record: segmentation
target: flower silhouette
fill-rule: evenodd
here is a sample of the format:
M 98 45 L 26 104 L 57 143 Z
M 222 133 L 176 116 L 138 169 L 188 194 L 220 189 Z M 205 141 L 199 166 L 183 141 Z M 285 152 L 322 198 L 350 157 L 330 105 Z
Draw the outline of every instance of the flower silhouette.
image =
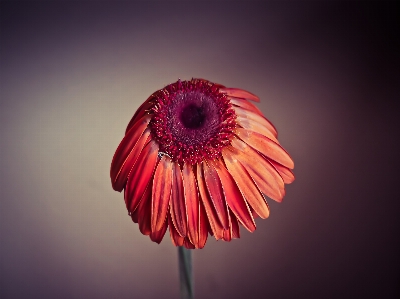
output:
M 160 243 L 169 227 L 171 239 L 174 245 L 189 248 L 203 248 L 209 233 L 217 239 L 229 241 L 233 238 L 239 238 L 239 223 L 252 233 L 256 228 L 254 217 L 266 218 L 270 215 L 265 196 L 280 202 L 285 194 L 284 184 L 293 182 L 294 176 L 290 169 L 294 167 L 294 162 L 278 142 L 276 129 L 250 101 L 259 102 L 259 98 L 249 92 L 240 89 L 230 88 L 201 79 L 193 79 L 189 81 L 178 81 L 152 94 L 138 109 L 127 126 L 125 135 L 116 151 L 111 165 L 110 174 L 113 188 L 117 191 L 124 191 L 125 203 L 132 220 L 137 223 L 142 234 L 147 235 L 155 242 Z

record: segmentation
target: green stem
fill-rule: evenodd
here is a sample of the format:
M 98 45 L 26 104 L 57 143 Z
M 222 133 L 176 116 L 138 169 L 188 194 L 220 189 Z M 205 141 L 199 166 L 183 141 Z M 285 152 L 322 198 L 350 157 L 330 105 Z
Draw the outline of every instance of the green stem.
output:
M 178 249 L 179 262 L 180 284 L 181 299 L 193 299 L 194 297 L 193 291 L 194 291 L 193 283 L 192 264 L 192 254 L 191 250 L 186 248 L 182 246 L 179 246 Z

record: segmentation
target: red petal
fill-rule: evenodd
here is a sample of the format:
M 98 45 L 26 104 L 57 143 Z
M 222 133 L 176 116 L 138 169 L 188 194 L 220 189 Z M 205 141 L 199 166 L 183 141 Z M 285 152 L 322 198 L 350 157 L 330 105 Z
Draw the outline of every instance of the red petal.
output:
M 229 229 L 228 212 L 227 208 L 227 204 L 225 200 L 223 191 L 221 181 L 214 167 L 207 163 L 203 163 L 203 167 L 205 183 L 212 203 L 214 207 L 217 214 L 218 218 L 224 229 Z
M 230 215 L 232 231 L 232 238 L 235 239 L 240 238 L 240 234 L 238 221 L 234 214 L 230 211 Z
M 241 98 L 254 101 L 256 102 L 260 102 L 260 101 L 259 97 L 247 91 L 241 89 L 233 88 L 220 88 L 220 92 L 226 93 L 229 96 L 238 97 L 236 98 Z
M 169 218 L 168 216 L 168 221 L 170 233 L 170 235 L 172 242 L 175 246 L 182 246 L 184 241 L 184 238 L 180 236 L 176 229 L 174 224 L 173 223 L 171 213 L 170 214 Z
M 267 161 L 259 154 L 244 142 L 236 138 L 231 140 L 232 147 L 229 148 L 233 151 L 233 155 L 245 168 L 256 184 L 259 189 L 266 195 L 271 198 L 277 201 L 281 201 L 284 195 L 284 184 L 282 179 L 280 176 L 270 163 Z
M 148 110 L 153 106 L 153 103 L 150 101 L 154 99 L 153 95 L 152 95 L 138 108 L 128 124 L 127 129 L 126 127 L 125 136 L 129 131 L 133 126 L 134 126 L 135 122 L 145 115 L 148 114 Z
M 160 230 L 158 231 L 152 231 L 150 235 L 151 240 L 159 244 L 162 240 L 164 236 L 167 229 L 168 223 L 166 218 L 163 223 Z
M 248 207 L 240 191 L 235 182 L 220 160 L 217 160 L 209 162 L 211 163 L 217 172 L 222 184 L 223 192 L 224 190 L 225 199 L 229 207 L 238 219 L 243 225 L 247 229 L 252 232 L 256 229 L 254 220 Z
M 204 204 L 204 208 L 207 215 L 208 220 L 210 227 L 210 233 L 215 236 L 217 240 L 223 238 L 223 228 L 218 219 L 218 216 L 212 202 L 206 189 L 203 173 L 203 163 L 197 165 L 197 182 L 199 190 L 199 194 L 202 202 Z
M 124 187 L 128 175 L 131 168 L 135 162 L 137 157 L 132 155 L 133 148 L 140 149 L 141 139 L 143 142 L 143 138 L 140 138 L 147 127 L 151 118 L 147 115 L 135 123 L 132 129 L 128 133 L 122 140 L 117 149 L 115 153 L 111 164 L 110 173 L 113 189 L 120 192 Z
M 172 163 L 170 158 L 166 155 L 164 155 L 159 162 L 155 172 L 153 181 L 152 198 L 152 221 L 151 223 L 152 231 L 159 231 L 162 227 L 164 223 L 166 218 L 170 200 L 171 196 L 172 176 Z
M 293 161 L 288 154 L 281 146 L 270 139 L 260 134 L 240 128 L 237 128 L 235 132 L 238 137 L 255 149 L 260 152 L 268 158 L 273 160 L 279 163 L 288 168 L 293 169 L 294 165 Z
M 281 176 L 284 182 L 284 183 L 288 184 L 292 183 L 295 179 L 295 177 L 291 170 L 272 160 L 268 161 L 272 164 Z
M 178 233 L 184 238 L 187 234 L 187 211 L 184 194 L 182 174 L 179 166 L 177 162 L 173 163 L 172 185 L 171 202 L 170 200 L 171 208 L 171 214 L 173 222 Z
M 248 174 L 246 170 L 243 166 L 226 147 L 222 152 L 226 166 L 238 186 L 244 197 L 250 205 L 257 213 L 260 217 L 266 219 L 269 215 L 269 210 L 264 198 L 252 179 Z
M 190 242 L 189 238 L 186 237 L 184 240 L 184 246 L 188 249 L 195 249 L 195 246 Z
M 229 97 L 231 104 L 241 107 L 243 109 L 245 109 L 260 115 L 260 116 L 264 117 L 263 113 L 259 110 L 257 106 L 256 106 L 252 103 L 246 100 L 238 98 L 233 97 Z
M 200 205 L 198 193 L 192 166 L 184 162 L 182 173 L 183 177 L 183 183 L 185 199 L 186 204 L 187 208 L 187 214 L 188 220 L 187 224 L 188 228 L 188 236 L 192 244 L 197 248 L 199 247 L 199 237 L 200 223 L 199 221 Z
M 205 245 L 207 240 L 208 234 L 208 222 L 206 213 L 203 205 L 201 203 L 200 206 L 200 214 L 199 223 L 200 221 L 199 230 L 199 243 L 198 248 L 203 248 Z
M 159 147 L 155 141 L 150 141 L 145 147 L 142 151 L 137 161 L 131 171 L 129 175 L 125 193 L 126 197 L 125 199 L 127 204 L 128 210 L 132 212 L 135 210 L 144 192 L 147 185 L 151 179 L 153 175 L 157 160 Z
M 140 201 L 138 208 L 137 207 L 138 213 L 138 220 L 139 228 L 142 234 L 146 235 L 150 235 L 151 231 L 151 227 L 150 223 L 151 217 L 150 218 L 151 200 L 151 184 L 148 185 Z
M 276 129 L 271 122 L 264 117 L 250 111 L 243 109 L 234 106 L 233 108 L 237 116 L 243 118 L 250 120 L 264 127 L 270 131 L 272 135 L 276 138 L 278 134 Z

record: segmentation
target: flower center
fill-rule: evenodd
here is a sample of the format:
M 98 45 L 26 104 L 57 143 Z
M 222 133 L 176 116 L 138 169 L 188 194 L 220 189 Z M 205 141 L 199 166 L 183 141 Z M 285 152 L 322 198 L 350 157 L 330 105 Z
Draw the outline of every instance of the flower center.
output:
M 191 129 L 200 128 L 204 124 L 205 116 L 206 118 L 205 112 L 202 106 L 198 106 L 194 104 L 190 104 L 183 108 L 183 109 L 180 116 L 180 119 L 185 127 Z
M 212 83 L 201 79 L 193 79 L 190 81 L 179 81 L 169 85 L 153 94 L 154 101 L 154 105 L 152 109 L 153 115 L 151 126 L 153 136 L 160 145 L 160 151 L 166 153 L 175 161 L 182 163 L 187 162 L 193 164 L 198 163 L 206 159 L 214 159 L 220 157 L 222 148 L 230 143 L 236 123 L 235 122 L 236 116 L 226 95 L 219 92 L 219 88 Z

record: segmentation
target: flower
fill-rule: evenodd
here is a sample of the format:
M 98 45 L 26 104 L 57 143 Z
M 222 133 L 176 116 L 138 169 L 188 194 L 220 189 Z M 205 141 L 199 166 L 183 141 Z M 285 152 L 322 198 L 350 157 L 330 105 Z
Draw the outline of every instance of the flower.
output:
M 233 238 L 239 238 L 239 223 L 252 233 L 256 228 L 254 217 L 268 218 L 269 209 L 265 196 L 280 202 L 285 194 L 284 184 L 293 182 L 294 176 L 290 169 L 294 167 L 294 162 L 278 142 L 276 129 L 250 101 L 259 102 L 259 98 L 250 92 L 213 83 L 203 79 L 193 79 L 189 81 L 179 80 L 152 94 L 138 109 L 127 126 L 125 135 L 116 151 L 112 161 L 110 172 L 113 189 L 120 192 L 124 190 L 125 203 L 132 220 L 137 223 L 142 234 L 149 235 L 152 241 L 160 243 L 169 227 L 171 239 L 174 245 L 189 248 L 203 248 L 209 233 L 217 239 L 229 241 Z

